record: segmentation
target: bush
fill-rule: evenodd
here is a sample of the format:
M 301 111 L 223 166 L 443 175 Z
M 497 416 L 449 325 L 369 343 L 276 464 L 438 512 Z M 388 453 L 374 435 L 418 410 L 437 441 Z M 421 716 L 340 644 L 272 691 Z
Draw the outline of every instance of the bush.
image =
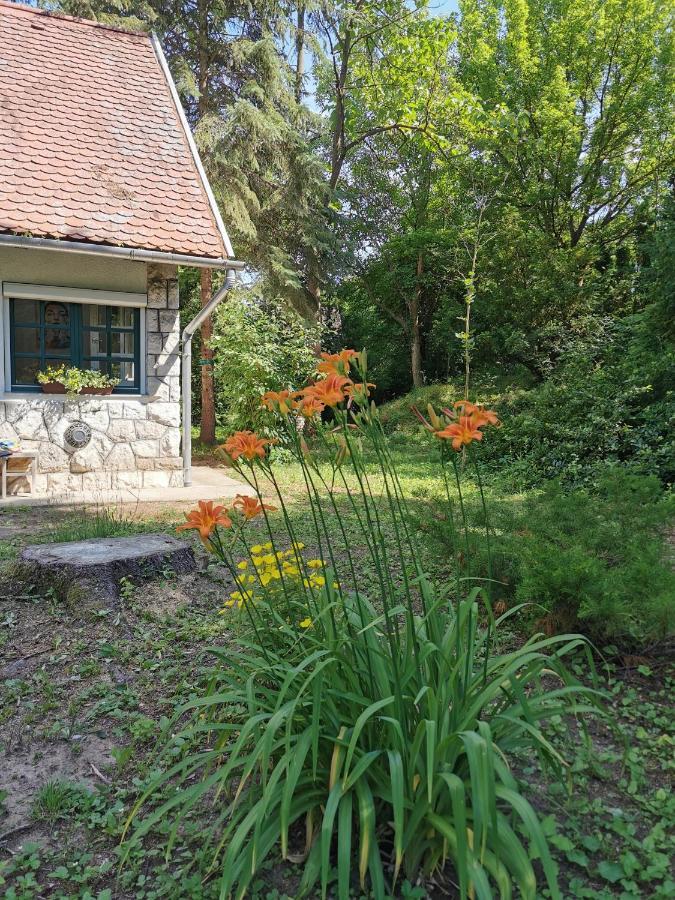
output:
M 603 478 L 593 494 L 584 489 L 565 494 L 559 485 L 550 486 L 541 499 L 531 499 L 526 505 L 527 531 L 518 548 L 516 600 L 538 603 L 555 622 L 556 630 L 577 627 L 597 640 L 644 645 L 665 638 L 675 622 L 675 574 L 665 556 L 664 537 L 660 528 L 672 512 L 672 503 L 661 499 L 658 479 L 617 473 Z
M 675 445 L 671 439 L 675 422 L 675 392 L 672 387 L 672 372 L 675 365 L 675 345 L 655 327 L 656 310 L 652 308 L 624 320 L 592 319 L 577 323 L 578 334 L 572 335 L 553 375 L 537 388 L 509 395 L 499 407 L 506 425 L 490 442 L 490 464 L 496 468 L 511 468 L 522 484 L 533 485 L 546 479 L 559 478 L 568 483 L 591 482 L 603 468 L 621 463 L 629 465 L 637 472 L 659 475 L 665 483 L 675 478 Z
M 511 483 L 520 487 L 536 486 L 549 479 L 559 479 L 569 485 L 591 483 L 604 471 L 621 463 L 637 473 L 658 475 L 665 484 L 675 479 L 675 444 L 671 438 L 675 427 L 675 394 L 671 377 L 675 366 L 675 345 L 660 323 L 662 311 L 656 306 L 622 320 L 592 317 L 576 321 L 575 330 L 570 332 L 553 374 L 536 387 L 522 379 L 477 377 L 471 393 L 496 407 L 505 424 L 483 443 L 482 458 L 486 467 L 509 476 Z M 390 434 L 412 431 L 408 413 L 412 402 L 423 408 L 429 403 L 448 404 L 462 396 L 463 387 L 458 383 L 430 385 L 384 405 L 381 418 Z
M 664 493 L 658 479 L 616 471 L 603 476 L 593 489 L 564 490 L 560 483 L 550 483 L 540 492 L 531 494 L 512 517 L 502 512 L 501 533 L 497 544 L 498 577 L 509 582 L 510 602 L 532 604 L 525 612 L 530 623 L 551 633 L 572 629 L 583 632 L 601 644 L 644 647 L 667 638 L 675 624 L 675 575 L 664 544 L 664 525 L 673 518 L 673 496 Z
M 321 364 L 326 377 L 297 395 L 271 394 L 266 398 L 304 475 L 307 488 L 307 529 L 322 559 L 306 560 L 268 458 L 268 441 L 248 432 L 234 434 L 223 446 L 229 460 L 256 491 L 257 498 L 237 498 L 229 509 L 202 502 L 182 527 L 198 529 L 207 549 L 219 556 L 236 584 L 222 613 L 240 618 L 242 649 L 217 647 L 207 688 L 176 711 L 161 740 L 158 772 L 132 812 L 136 825 L 128 850 L 163 822 L 169 830 L 169 844 L 194 811 L 209 801 L 214 808 L 202 838 L 220 872 L 220 895 L 242 897 L 273 850 L 305 863 L 299 896 L 319 883 L 324 898 L 336 866 L 338 898 L 347 900 L 356 877 L 379 898 L 393 892 L 401 872 L 411 879 L 440 871 L 450 859 L 461 898 L 509 896 L 512 883 L 523 898 L 535 898 L 538 878 L 531 861 L 536 856 L 551 897 L 561 897 L 542 826 L 509 767 L 516 756 L 538 757 L 560 774 L 565 764 L 541 728 L 547 718 L 589 711 L 591 695 L 574 680 L 563 663 L 585 645 L 579 637 L 534 637 L 517 649 L 497 650 L 493 617 L 485 592 L 462 577 L 468 562 L 454 546 L 453 587 L 422 572 L 420 551 L 375 407 L 369 404 L 364 358 L 345 355 Z M 469 421 L 434 417 L 431 440 L 450 497 L 450 516 L 462 510 L 461 481 L 452 442 L 470 443 L 489 420 L 489 413 L 476 409 Z M 353 532 L 347 532 L 335 497 L 346 490 L 353 513 Z M 307 415 L 315 413 L 312 441 L 297 432 L 294 411 Z M 247 521 L 262 517 L 268 540 L 251 546 Z M 267 478 L 281 508 L 278 518 L 260 493 L 260 478 Z M 367 445 L 379 466 L 377 494 L 360 446 Z M 356 386 L 343 375 L 351 366 L 362 379 Z M 322 423 L 315 414 L 330 406 L 332 421 Z
M 233 295 L 218 308 L 214 317 L 214 335 L 211 343 L 214 350 L 214 374 L 216 385 L 216 404 L 218 423 L 228 430 L 252 428 L 265 430 L 273 426 L 273 420 L 260 406 L 260 396 L 264 391 L 292 388 L 303 383 L 315 364 L 314 348 L 319 338 L 319 330 L 307 325 L 291 310 L 282 306 L 279 302 L 266 302 L 252 292 L 243 291 Z
M 260 407 L 260 395 L 266 390 L 293 387 L 304 382 L 315 363 L 315 348 L 321 336 L 321 328 L 308 324 L 278 299 L 265 299 L 257 287 L 239 287 L 220 304 L 213 317 L 213 336 L 210 343 L 214 351 L 214 382 L 217 425 L 228 430 L 251 428 L 265 431 L 274 427 L 274 419 Z M 180 269 L 181 328 L 196 315 L 200 307 L 198 270 Z M 194 337 L 192 360 L 193 421 L 198 421 L 201 414 L 201 334 L 199 329 Z

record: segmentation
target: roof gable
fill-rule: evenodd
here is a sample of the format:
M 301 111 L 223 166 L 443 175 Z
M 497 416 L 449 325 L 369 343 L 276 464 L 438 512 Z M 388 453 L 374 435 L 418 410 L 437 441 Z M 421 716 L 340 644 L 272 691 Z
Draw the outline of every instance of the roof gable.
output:
M 84 20 L 49 14 L 0 1 L 0 232 L 141 249 L 219 259 L 233 254 L 190 136 L 175 91 L 150 35 L 113 28 Z

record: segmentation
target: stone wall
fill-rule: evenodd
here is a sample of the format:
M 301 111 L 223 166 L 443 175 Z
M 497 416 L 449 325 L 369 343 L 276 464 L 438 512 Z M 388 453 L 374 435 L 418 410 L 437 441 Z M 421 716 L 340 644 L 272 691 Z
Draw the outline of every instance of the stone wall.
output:
M 50 494 L 149 487 L 182 486 L 182 460 L 180 456 L 180 375 L 178 288 L 175 266 L 148 266 L 146 325 L 146 375 L 147 393 L 142 396 L 76 397 L 36 394 L 13 397 L 7 394 L 0 398 L 0 438 L 19 440 L 22 448 L 39 450 L 37 491 Z M 73 421 L 81 421 L 90 426 L 92 434 L 87 446 L 78 450 L 70 450 L 63 435 Z M 8 483 L 11 492 L 23 487 L 19 478 Z

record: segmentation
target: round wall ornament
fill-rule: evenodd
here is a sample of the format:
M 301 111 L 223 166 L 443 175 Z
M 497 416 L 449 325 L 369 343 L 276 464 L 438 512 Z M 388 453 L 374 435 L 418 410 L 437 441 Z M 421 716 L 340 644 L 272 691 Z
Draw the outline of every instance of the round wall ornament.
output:
M 64 434 L 66 449 L 73 450 L 78 450 L 87 446 L 91 440 L 92 434 L 91 427 L 83 421 L 75 421 L 67 428 Z

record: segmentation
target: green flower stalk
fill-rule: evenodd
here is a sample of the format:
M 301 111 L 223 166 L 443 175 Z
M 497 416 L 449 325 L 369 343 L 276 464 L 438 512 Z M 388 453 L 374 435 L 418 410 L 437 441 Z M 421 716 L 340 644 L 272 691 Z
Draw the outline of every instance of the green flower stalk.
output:
M 124 854 L 168 821 L 167 854 L 195 809 L 209 810 L 207 825 L 199 832 L 212 860 L 204 878 L 219 877 L 219 897 L 244 897 L 266 860 L 275 855 L 304 864 L 298 897 L 318 888 L 325 898 L 334 877 L 338 900 L 347 900 L 356 879 L 378 899 L 395 894 L 400 877 L 415 879 L 446 870 L 463 898 L 534 897 L 544 884 L 553 899 L 561 896 L 543 828 L 510 768 L 516 755 L 538 756 L 556 777 L 563 777 L 568 765 L 544 732 L 547 718 L 583 715 L 598 708 L 598 693 L 579 684 L 564 663 L 581 652 L 593 663 L 589 646 L 580 635 L 533 636 L 518 649 L 497 653 L 495 635 L 504 617 L 495 619 L 490 601 L 491 564 L 486 585 L 471 576 L 470 543 L 458 456 L 468 450 L 477 474 L 489 551 L 490 525 L 475 447 L 487 427 L 499 426 L 494 412 L 464 401 L 421 419 L 440 458 L 452 532 L 461 531 L 452 507 L 459 505 L 464 550 L 454 547 L 452 584 L 438 583 L 424 568 L 411 516 L 368 383 L 366 354 L 344 349 L 340 354 L 322 354 L 316 379 L 301 391 L 267 392 L 262 404 L 278 416 L 283 443 L 299 464 L 306 489 L 307 535 L 298 535 L 269 456 L 271 441 L 247 430 L 232 435 L 221 449 L 227 461 L 250 486 L 255 496 L 237 499 L 230 509 L 201 503 L 182 528 L 197 528 L 207 549 L 218 557 L 235 583 L 221 610 L 245 627 L 239 646 L 213 647 L 209 682 L 192 700 L 176 709 L 164 735 L 153 778 L 130 812 Z M 261 523 L 254 543 L 247 530 L 253 517 Z M 316 559 L 305 554 L 304 538 L 319 550 Z M 267 484 L 278 509 L 266 503 Z M 532 868 L 532 847 L 541 866 Z

